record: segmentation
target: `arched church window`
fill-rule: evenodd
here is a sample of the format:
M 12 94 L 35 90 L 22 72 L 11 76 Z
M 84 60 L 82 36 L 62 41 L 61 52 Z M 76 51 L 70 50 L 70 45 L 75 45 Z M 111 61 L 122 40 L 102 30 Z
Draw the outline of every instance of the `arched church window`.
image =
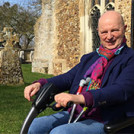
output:
M 97 49 L 95 48 L 98 48 L 100 44 L 100 38 L 99 38 L 97 29 L 98 25 L 98 21 L 100 17 L 101 12 L 100 14 L 100 12 L 99 5 L 95 5 L 92 9 L 90 13 L 91 24 L 92 34 L 92 42 L 93 46 L 92 44 L 93 51 Z

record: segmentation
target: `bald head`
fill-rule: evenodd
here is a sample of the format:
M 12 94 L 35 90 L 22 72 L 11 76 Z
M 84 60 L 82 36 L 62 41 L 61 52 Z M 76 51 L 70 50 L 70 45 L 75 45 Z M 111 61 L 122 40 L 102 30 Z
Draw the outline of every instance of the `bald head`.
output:
M 98 26 L 99 28 L 100 23 L 107 20 L 108 21 L 112 21 L 114 19 L 115 20 L 123 26 L 124 26 L 124 22 L 123 18 L 119 12 L 115 11 L 109 11 L 105 12 L 99 19 Z

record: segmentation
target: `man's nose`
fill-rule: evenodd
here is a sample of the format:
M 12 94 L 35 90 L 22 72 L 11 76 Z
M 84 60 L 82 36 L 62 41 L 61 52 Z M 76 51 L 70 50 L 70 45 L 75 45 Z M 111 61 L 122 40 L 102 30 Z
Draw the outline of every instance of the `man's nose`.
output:
M 109 39 L 113 38 L 113 36 L 111 32 L 108 32 L 107 35 L 108 40 Z

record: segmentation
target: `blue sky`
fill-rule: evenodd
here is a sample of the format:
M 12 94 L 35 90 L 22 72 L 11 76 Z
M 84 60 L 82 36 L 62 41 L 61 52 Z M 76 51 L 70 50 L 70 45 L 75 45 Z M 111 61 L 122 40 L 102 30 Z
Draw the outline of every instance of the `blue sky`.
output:
M 0 5 L 1 5 L 5 2 L 9 2 L 11 5 L 16 4 L 18 4 L 22 6 L 27 6 L 29 2 L 30 4 L 31 1 L 35 1 L 33 0 L 0 0 Z

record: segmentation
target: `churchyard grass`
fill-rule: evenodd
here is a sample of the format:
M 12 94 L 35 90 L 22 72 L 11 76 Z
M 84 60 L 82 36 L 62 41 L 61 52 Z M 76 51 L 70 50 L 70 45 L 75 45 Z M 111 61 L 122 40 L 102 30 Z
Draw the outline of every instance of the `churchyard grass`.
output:
M 20 86 L 4 86 L 0 85 L 0 134 L 19 134 L 20 130 L 24 120 L 28 113 L 31 107 L 32 102 L 29 102 L 24 98 L 23 93 L 25 86 L 29 85 L 29 84 L 38 79 L 43 77 L 48 78 L 48 77 L 52 77 L 52 75 L 46 75 L 38 73 L 32 73 L 31 70 L 31 64 L 22 64 L 22 68 L 24 80 L 25 84 Z M 48 108 L 38 116 L 47 115 L 54 113 L 50 108 Z

